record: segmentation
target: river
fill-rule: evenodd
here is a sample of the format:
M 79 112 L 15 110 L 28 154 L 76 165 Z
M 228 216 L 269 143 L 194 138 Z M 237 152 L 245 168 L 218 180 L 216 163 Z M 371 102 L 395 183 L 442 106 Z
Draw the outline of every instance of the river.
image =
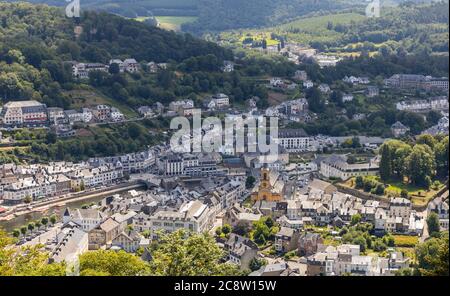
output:
M 26 225 L 30 222 L 33 222 L 45 216 L 49 217 L 54 214 L 58 217 L 58 220 L 60 220 L 66 208 L 81 208 L 84 204 L 98 203 L 107 196 L 102 195 L 81 200 L 71 201 L 73 202 L 67 201 L 66 205 L 60 206 L 50 206 L 47 210 L 43 211 L 36 211 L 18 216 L 10 220 L 6 221 L 0 221 L 0 228 L 2 228 L 8 232 L 10 232 L 16 228 Z

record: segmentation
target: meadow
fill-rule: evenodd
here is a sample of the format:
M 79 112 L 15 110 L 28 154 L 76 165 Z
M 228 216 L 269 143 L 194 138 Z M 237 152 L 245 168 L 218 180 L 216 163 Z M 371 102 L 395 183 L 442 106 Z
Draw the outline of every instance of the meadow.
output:
M 180 31 L 181 27 L 182 24 L 194 22 L 197 18 L 198 17 L 190 16 L 155 16 L 155 17 L 159 23 L 160 27 L 160 28 L 168 30 L 179 31 Z M 138 17 L 134 19 L 141 22 L 142 22 L 149 18 L 150 17 Z

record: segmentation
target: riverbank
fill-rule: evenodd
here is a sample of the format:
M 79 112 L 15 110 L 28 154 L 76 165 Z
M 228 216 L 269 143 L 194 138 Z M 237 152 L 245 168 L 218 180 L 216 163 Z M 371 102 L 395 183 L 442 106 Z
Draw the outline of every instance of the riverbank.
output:
M 34 221 L 43 216 L 55 213 L 59 214 L 59 210 L 68 206 L 76 208 L 80 207 L 87 202 L 96 202 L 108 196 L 119 193 L 135 189 L 136 190 L 145 188 L 145 185 L 140 183 L 126 184 L 122 184 L 106 189 L 89 192 L 80 193 L 78 196 L 69 196 L 39 203 L 33 206 L 33 208 L 15 211 L 15 212 L 0 218 L 0 227 L 1 227 L 8 231 L 12 231 L 15 227 L 26 224 L 29 221 Z

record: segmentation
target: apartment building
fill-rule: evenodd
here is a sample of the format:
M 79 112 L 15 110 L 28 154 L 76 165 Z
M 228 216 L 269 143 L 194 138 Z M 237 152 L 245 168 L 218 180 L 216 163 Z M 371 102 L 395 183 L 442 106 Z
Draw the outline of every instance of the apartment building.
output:
M 339 178 L 343 180 L 346 180 L 351 177 L 356 176 L 361 176 L 374 175 L 378 173 L 379 167 L 376 159 L 372 159 L 368 162 L 364 163 L 359 163 L 351 164 L 347 163 L 347 157 L 344 155 L 333 155 L 321 161 L 320 166 L 320 172 L 324 177 L 329 178 Z
M 37 126 L 46 124 L 48 118 L 47 113 L 47 109 L 46 105 L 36 101 L 31 100 L 29 101 L 15 101 L 7 102 L 3 107 L 1 111 L 0 116 L 4 125 L 11 126 Z
M 310 138 L 303 129 L 283 129 L 278 131 L 278 136 L 277 143 L 284 148 L 289 152 L 299 152 L 310 151 L 314 150 L 313 143 Z
M 209 230 L 212 226 L 213 221 L 208 206 L 197 200 L 185 203 L 177 210 L 162 210 L 158 211 L 151 216 L 150 216 L 149 220 L 151 224 L 151 229 L 152 237 L 156 240 L 158 231 L 163 231 L 172 232 L 180 229 L 184 229 L 193 232 L 200 233 Z

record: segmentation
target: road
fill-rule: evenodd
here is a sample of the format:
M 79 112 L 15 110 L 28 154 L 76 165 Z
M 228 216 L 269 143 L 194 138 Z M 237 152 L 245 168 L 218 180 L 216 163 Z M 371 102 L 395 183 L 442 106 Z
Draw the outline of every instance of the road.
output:
M 422 234 L 419 239 L 419 242 L 422 243 L 429 237 L 428 226 L 426 221 L 428 214 L 428 209 L 426 209 L 426 210 L 420 213 L 419 214 L 423 217 L 424 221 L 424 225 Z
M 49 240 L 53 239 L 61 229 L 62 223 L 56 223 L 55 225 L 48 228 L 47 231 L 42 234 L 23 244 L 23 246 L 34 246 L 38 244 L 45 244 Z

